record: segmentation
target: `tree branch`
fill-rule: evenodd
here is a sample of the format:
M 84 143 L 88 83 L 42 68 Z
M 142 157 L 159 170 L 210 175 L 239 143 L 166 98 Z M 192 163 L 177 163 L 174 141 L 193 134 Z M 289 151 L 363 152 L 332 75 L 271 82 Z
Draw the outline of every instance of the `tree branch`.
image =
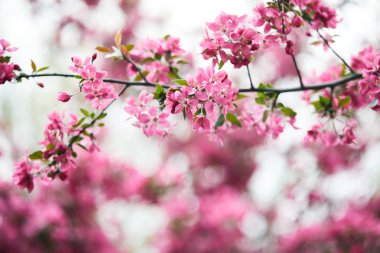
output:
M 294 55 L 292 52 L 291 57 L 296 70 L 299 80 L 301 88 L 304 88 L 304 85 L 301 73 L 296 60 Z
M 362 74 L 355 73 L 333 82 L 321 84 L 311 84 L 306 86 L 300 87 L 279 89 L 271 88 L 257 88 L 239 89 L 239 92 L 243 93 L 248 92 L 270 92 L 279 93 L 296 92 L 310 90 L 317 90 L 339 86 L 346 84 L 347 82 L 357 80 L 363 78 Z M 135 86 L 139 86 L 156 87 L 156 84 L 148 82 L 134 82 L 111 79 L 103 79 L 103 82 L 118 84 L 123 85 L 127 87 Z M 23 78 L 27 78 L 50 77 L 58 77 L 75 78 L 75 75 L 55 73 L 48 73 L 44 74 L 32 74 L 30 75 L 22 74 L 15 78 L 20 81 Z M 171 86 L 166 85 L 162 85 L 162 87 L 167 89 Z

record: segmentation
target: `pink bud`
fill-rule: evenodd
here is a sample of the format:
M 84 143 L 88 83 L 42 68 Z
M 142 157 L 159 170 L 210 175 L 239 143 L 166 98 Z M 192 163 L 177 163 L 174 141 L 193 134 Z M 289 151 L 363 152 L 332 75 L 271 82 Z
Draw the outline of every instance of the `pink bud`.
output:
M 286 44 L 286 46 L 285 50 L 288 55 L 292 55 L 294 52 L 293 47 L 294 43 L 290 40 L 288 40 Z
M 68 102 L 70 99 L 71 97 L 72 96 L 64 92 L 60 92 L 57 98 L 59 101 L 64 102 Z
M 292 20 L 292 24 L 293 26 L 298 28 L 299 27 L 301 26 L 303 22 L 302 18 L 296 15 Z
M 92 62 L 94 62 L 95 61 L 97 57 L 97 53 L 95 53 L 93 54 L 91 60 L 92 58 Z

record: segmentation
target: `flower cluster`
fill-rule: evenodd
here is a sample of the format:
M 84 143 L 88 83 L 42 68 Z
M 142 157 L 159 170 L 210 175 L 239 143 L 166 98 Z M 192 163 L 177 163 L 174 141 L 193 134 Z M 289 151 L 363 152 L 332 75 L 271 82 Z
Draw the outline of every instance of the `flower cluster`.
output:
M 124 109 L 127 113 L 136 119 L 133 125 L 137 127 L 142 129 L 145 135 L 149 137 L 154 136 L 164 137 L 168 135 L 168 131 L 174 126 L 168 121 L 169 113 L 158 110 L 158 102 L 153 100 L 154 94 L 147 94 L 147 90 L 143 90 L 140 94 L 138 98 L 132 97 L 127 98 L 126 103 L 127 104 Z
M 317 124 L 312 126 L 312 129 L 308 130 L 305 140 L 306 143 L 313 143 L 317 141 L 320 141 L 326 145 L 327 147 L 341 145 L 346 145 L 350 144 L 355 143 L 356 139 L 357 139 L 354 130 L 356 128 L 357 124 L 356 120 L 353 119 L 346 121 L 341 130 L 341 133 L 338 133 L 337 127 L 334 125 L 332 128 L 333 130 L 324 126 L 322 123 Z M 330 123 L 335 125 L 335 121 Z
M 200 69 L 195 77 L 189 76 L 187 79 L 186 86 L 170 89 L 166 96 L 166 100 L 164 102 L 167 111 L 176 114 L 183 112 L 190 121 L 192 121 L 194 129 L 201 129 L 209 131 L 216 118 L 221 114 L 224 119 L 228 112 L 232 112 L 235 108 L 233 104 L 237 97 L 238 89 L 233 87 L 232 88 L 232 83 L 228 78 L 226 71 L 221 71 L 215 72 L 214 66 L 210 66 L 205 69 Z
M 15 169 L 16 169 L 13 176 L 13 180 L 15 184 L 22 188 L 26 188 L 30 193 L 34 188 L 34 185 L 33 174 L 39 171 L 39 165 L 30 161 L 28 157 L 26 156 L 19 162 L 15 164 Z
M 143 74 L 145 79 L 152 83 L 167 83 L 172 79 L 178 79 L 178 64 L 186 64 L 187 62 L 183 60 L 186 52 L 181 48 L 179 39 L 171 36 L 165 36 L 164 38 L 153 40 L 146 40 L 138 43 L 131 49 L 122 48 L 123 57 L 127 59 L 127 62 L 132 63 L 128 65 L 128 76 L 136 76 L 136 79 L 141 79 Z M 140 71 L 138 65 L 142 67 Z
M 16 47 L 11 47 L 9 42 L 3 39 L 0 39 L 0 84 L 3 84 L 8 81 L 12 81 L 15 76 L 14 71 L 21 71 L 20 67 L 12 62 L 10 62 L 11 58 L 10 56 L 6 56 L 6 53 L 10 53 L 18 49 L 14 48 Z
M 335 10 L 325 5 L 319 0 L 291 0 L 290 3 L 287 1 L 270 2 L 265 5 L 261 4 L 254 9 L 255 16 L 252 23 L 257 27 L 264 26 L 264 41 L 267 46 L 280 43 L 286 45 L 285 49 L 287 54 L 293 54 L 293 48 L 294 42 L 290 39 L 288 37 L 293 30 L 299 28 L 305 24 L 305 22 L 310 24 L 310 27 L 315 30 L 323 28 L 336 28 L 337 19 Z
M 95 138 L 93 134 L 88 131 L 89 125 L 86 121 L 86 116 L 79 120 L 77 118 L 73 113 L 69 115 L 70 118 L 68 122 L 65 121 L 65 115 L 54 111 L 48 115 L 49 122 L 45 128 L 44 135 L 44 139 L 39 143 L 42 145 L 43 149 L 32 153 L 20 162 L 16 164 L 16 170 L 14 174 L 14 180 L 16 184 L 23 188 L 27 188 L 29 192 L 33 190 L 34 182 L 33 183 L 34 177 L 39 177 L 43 179 L 54 179 L 58 177 L 62 180 L 66 180 L 69 174 L 76 166 L 74 159 L 77 155 L 73 148 L 75 144 L 91 152 L 99 149 L 94 142 Z M 83 108 L 84 114 L 89 114 Z M 92 118 L 90 115 L 88 117 Z
M 113 86 L 107 83 L 103 82 L 103 78 L 108 74 L 104 71 L 98 71 L 93 62 L 96 58 L 96 54 L 92 58 L 88 57 L 83 60 L 78 57 L 72 57 L 72 61 L 74 64 L 74 66 L 70 66 L 69 69 L 80 76 L 81 80 L 81 91 L 85 93 L 85 99 L 91 102 L 93 108 L 96 109 L 103 110 L 109 103 L 109 102 L 117 97 Z M 63 94 L 61 93 L 58 99 L 61 101 L 65 102 L 69 100 L 68 94 Z
M 245 215 L 251 211 L 248 203 L 236 192 L 228 188 L 224 188 L 212 193 L 206 194 L 199 196 L 199 208 L 195 213 L 193 205 L 190 204 L 191 199 L 184 201 L 181 199 L 171 199 L 165 204 L 165 208 L 171 220 L 167 228 L 159 237 L 157 245 L 161 252 L 180 252 L 189 253 L 220 252 L 224 253 L 231 252 L 248 252 L 243 246 L 243 234 L 239 228 Z
M 249 64 L 252 60 L 254 52 L 259 49 L 261 41 L 261 36 L 251 27 L 246 23 L 247 16 L 239 16 L 222 13 L 217 17 L 215 21 L 207 24 L 208 32 L 206 29 L 206 36 L 200 44 L 202 48 L 202 54 L 205 59 L 209 59 L 212 58 L 214 63 L 218 63 L 221 65 L 229 61 L 233 64 L 235 68 L 240 68 Z
M 361 95 L 372 101 L 376 99 L 376 103 L 373 109 L 378 111 L 380 107 L 379 98 L 380 100 L 380 89 L 379 85 L 380 81 L 380 51 L 376 51 L 374 48 L 370 47 L 363 50 L 356 56 L 352 58 L 352 68 L 357 71 L 363 74 L 363 79 L 358 82 L 359 91 Z
M 280 111 L 274 111 L 270 112 L 265 106 L 259 105 L 247 102 L 244 106 L 240 115 L 240 119 L 242 124 L 245 128 L 254 130 L 258 135 L 266 137 L 271 135 L 273 138 L 277 138 L 283 131 L 285 127 L 285 122 L 290 122 L 293 125 L 295 121 L 295 117 L 293 116 L 287 121 L 285 115 Z
M 362 210 L 349 210 L 342 218 L 331 220 L 331 221 L 300 229 L 293 234 L 283 237 L 277 250 L 280 253 L 298 253 L 308 252 L 312 253 L 333 252 L 353 252 L 357 253 L 372 252 L 376 252 L 380 250 L 380 222 L 375 213 L 370 213 L 367 206 Z

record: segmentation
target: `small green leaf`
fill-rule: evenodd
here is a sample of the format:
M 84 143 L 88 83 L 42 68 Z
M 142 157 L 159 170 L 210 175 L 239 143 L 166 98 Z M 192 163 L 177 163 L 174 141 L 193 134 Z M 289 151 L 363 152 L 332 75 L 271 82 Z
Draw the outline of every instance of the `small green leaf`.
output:
M 264 123 L 267 119 L 269 115 L 270 111 L 269 110 L 265 110 L 263 114 L 262 120 Z
M 36 71 L 38 72 L 41 72 L 48 69 L 50 67 L 46 66 L 44 67 L 40 68 Z
M 189 64 L 189 62 L 182 60 L 180 60 L 175 63 L 177 64 Z
M 281 109 L 282 112 L 284 116 L 291 117 L 293 117 L 297 115 L 297 113 L 292 110 L 292 109 L 288 107 L 285 107 Z
M 41 151 L 35 151 L 35 152 L 29 155 L 29 158 L 32 160 L 41 160 L 43 157 L 43 152 Z
M 89 117 L 90 115 L 90 114 L 86 109 L 80 108 L 80 110 L 84 116 Z
M 134 45 L 132 44 L 127 44 L 125 47 L 126 51 L 130 52 L 134 47 Z
M 154 99 L 160 99 L 165 93 L 165 91 L 163 87 L 158 84 L 156 86 L 156 90 L 154 94 Z
M 77 128 L 79 126 L 84 122 L 85 118 L 84 116 L 83 118 L 81 118 L 74 126 L 73 124 L 73 128 Z
M 151 57 L 148 57 L 144 59 L 141 61 L 141 64 L 144 64 L 155 61 L 155 59 Z
M 53 143 L 49 143 L 46 148 L 47 152 L 48 151 L 52 150 L 55 146 Z
M 170 36 L 170 35 L 168 34 L 163 37 L 166 42 L 169 38 Z
M 248 98 L 250 97 L 242 93 L 238 93 L 237 96 L 237 100 L 246 99 L 244 98 Z
M 255 99 L 256 103 L 260 105 L 265 105 L 265 99 L 262 97 L 258 97 L 256 98 Z
M 79 142 L 82 140 L 83 140 L 83 138 L 79 136 L 75 136 L 71 138 L 70 143 L 74 143 Z
M 103 123 L 99 123 L 98 126 L 100 127 L 104 127 L 106 125 Z
M 8 63 L 10 62 L 11 57 L 7 56 L 0 56 L 0 62 L 3 63 L 3 62 Z
M 220 114 L 215 124 L 215 129 L 216 129 L 224 124 L 225 120 L 225 118 L 223 114 Z
M 36 72 L 37 68 L 35 63 L 32 59 L 31 61 L 31 65 L 33 72 Z
M 106 117 L 107 115 L 108 114 L 104 112 L 102 113 L 101 113 L 97 119 L 100 120 Z
M 162 56 L 161 54 L 157 53 L 155 53 L 154 58 L 157 60 L 161 60 Z
M 236 125 L 240 127 L 242 127 L 240 120 L 239 120 L 235 114 L 231 113 L 227 113 L 226 118 L 231 124 Z
M 142 74 L 142 76 L 139 72 L 135 78 L 135 81 L 139 81 L 143 80 L 144 77 L 148 75 L 146 74 L 150 73 L 147 71 L 143 71 Z
M 199 109 L 194 113 L 194 117 L 195 117 L 201 114 L 203 112 L 201 111 L 203 110 Z
M 344 97 L 346 98 L 339 99 L 338 105 L 340 106 L 338 107 L 343 107 L 349 104 L 351 100 L 351 98 L 349 97 Z
M 182 86 L 188 86 L 188 84 L 186 80 L 182 79 L 177 79 L 172 81 L 174 81 L 174 82 Z
M 75 75 L 74 77 L 77 79 L 82 79 L 82 76 L 80 75 Z
M 96 50 L 103 53 L 112 53 L 113 52 L 112 49 L 106 47 L 102 47 L 98 46 L 97 48 L 96 46 Z
M 330 104 L 331 100 L 329 98 L 322 96 L 319 97 L 321 105 L 324 107 L 328 107 Z
M 218 64 L 219 68 L 219 70 L 224 66 L 225 62 L 221 60 Z

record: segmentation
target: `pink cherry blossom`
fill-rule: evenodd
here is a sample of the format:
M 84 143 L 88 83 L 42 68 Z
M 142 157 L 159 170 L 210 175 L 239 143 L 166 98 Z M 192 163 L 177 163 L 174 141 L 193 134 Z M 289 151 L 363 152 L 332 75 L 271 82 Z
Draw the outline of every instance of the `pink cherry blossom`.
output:
M 15 166 L 16 170 L 13 175 L 13 180 L 15 184 L 22 188 L 26 188 L 30 193 L 34 188 L 34 179 L 32 174 L 37 172 L 39 168 L 38 164 L 31 161 L 29 159 L 26 155 L 22 160 L 15 164 Z

